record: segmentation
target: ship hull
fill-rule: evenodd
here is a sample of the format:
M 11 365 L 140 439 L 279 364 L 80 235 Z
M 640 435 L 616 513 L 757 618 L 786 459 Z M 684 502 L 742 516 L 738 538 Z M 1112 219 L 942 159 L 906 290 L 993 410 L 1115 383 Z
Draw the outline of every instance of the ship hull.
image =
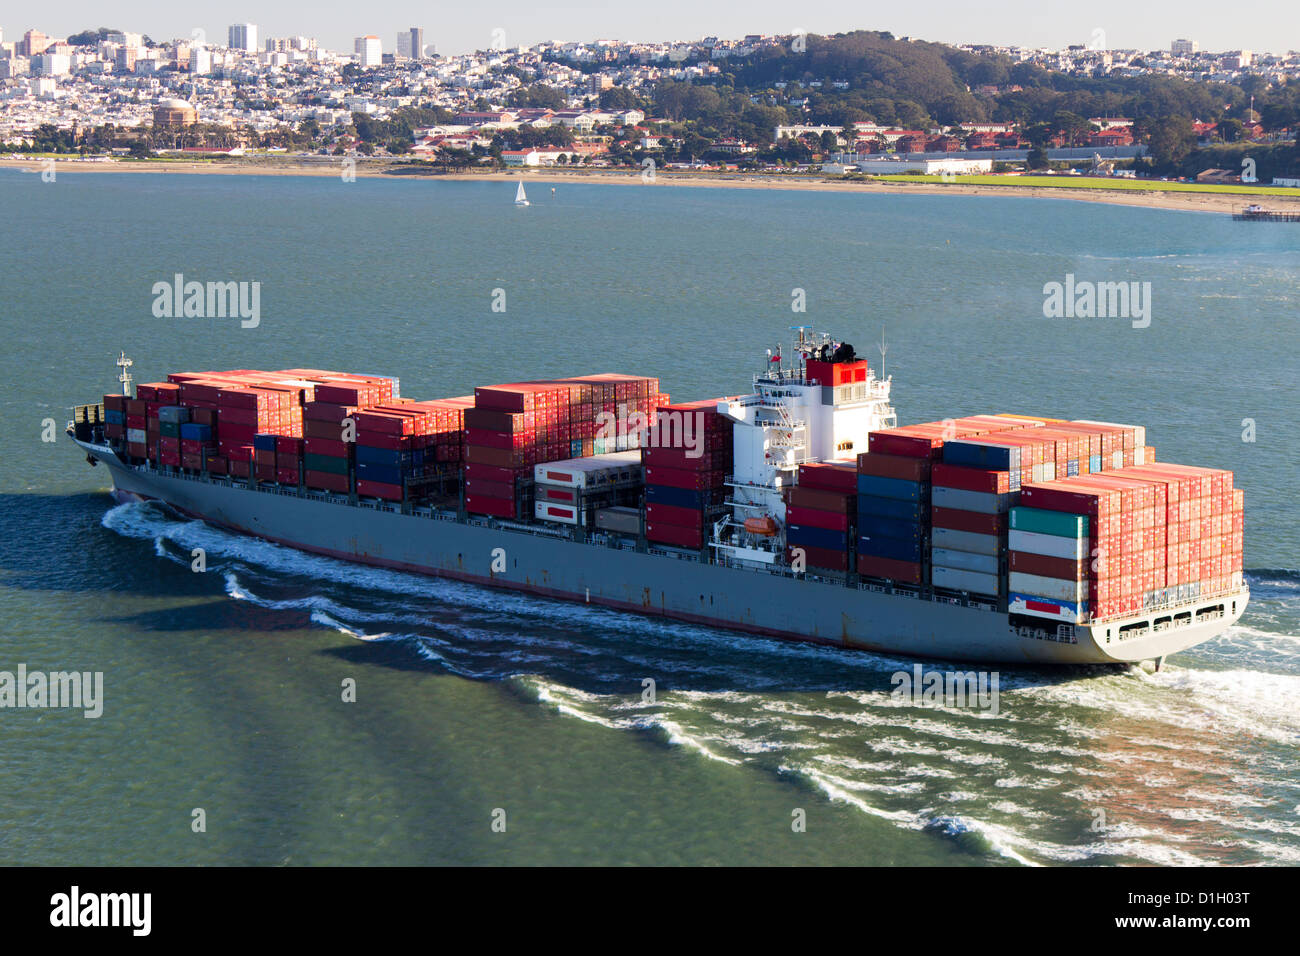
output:
M 343 497 L 300 494 L 293 489 L 253 488 L 243 483 L 130 468 L 107 447 L 77 442 L 91 457 L 109 467 L 117 500 L 159 500 L 182 512 L 229 530 L 334 558 L 754 634 L 859 650 L 945 660 L 1024 665 L 1127 664 L 1163 658 L 1216 636 L 1238 619 L 1246 604 L 1246 591 L 1186 605 L 1191 620 L 1178 626 L 1129 630 L 1131 637 L 1121 637 L 1121 628 L 1141 618 L 1074 627 L 1065 639 L 1049 621 L 1042 630 L 1013 627 L 1006 613 L 968 604 L 927 600 L 835 582 L 706 563 L 687 553 L 593 543 L 502 527 L 490 519 L 459 521 L 446 513 L 404 514 L 400 509 L 349 504 Z

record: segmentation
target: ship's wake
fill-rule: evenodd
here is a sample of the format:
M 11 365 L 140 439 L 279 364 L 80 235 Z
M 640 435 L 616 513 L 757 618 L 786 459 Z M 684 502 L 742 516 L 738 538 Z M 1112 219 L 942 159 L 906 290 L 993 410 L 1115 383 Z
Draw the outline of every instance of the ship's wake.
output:
M 1173 658 L 1160 673 L 1080 669 L 1064 673 L 1000 670 L 998 709 L 921 705 L 895 696 L 893 674 L 912 671 L 913 660 L 774 641 L 386 570 L 365 568 L 234 535 L 141 503 L 117 506 L 104 517 L 105 528 L 149 543 L 160 558 L 188 567 L 198 547 L 229 598 L 364 642 L 400 642 L 435 670 L 473 680 L 493 681 L 563 716 L 690 750 L 702 758 L 745 768 L 896 826 L 949 842 L 962 852 L 1011 864 L 1300 864 L 1300 783 L 1294 772 L 1300 747 L 1300 573 L 1273 569 L 1248 572 L 1253 600 L 1240 624 L 1213 641 Z

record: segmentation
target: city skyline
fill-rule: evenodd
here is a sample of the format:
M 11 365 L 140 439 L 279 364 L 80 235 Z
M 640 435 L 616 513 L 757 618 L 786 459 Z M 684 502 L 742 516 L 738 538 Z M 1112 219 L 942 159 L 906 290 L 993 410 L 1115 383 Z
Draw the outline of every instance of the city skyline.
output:
M 58 37 L 102 26 L 147 34 L 156 41 L 190 36 L 200 28 L 214 45 L 222 43 L 231 24 L 255 24 L 259 38 L 305 35 L 315 37 L 327 49 L 350 52 L 357 37 L 373 34 L 380 37 L 384 53 L 394 53 L 399 32 L 421 26 L 425 43 L 448 55 L 501 46 L 529 46 L 546 41 L 577 42 L 605 39 L 638 42 L 697 40 L 707 35 L 735 39 L 747 34 L 842 33 L 858 29 L 879 30 L 936 42 L 1059 49 L 1074 45 L 1100 45 L 1108 49 L 1166 50 L 1175 38 L 1197 39 L 1202 50 L 1223 51 L 1243 49 L 1280 54 L 1300 47 L 1300 10 L 1279 10 L 1267 21 L 1225 21 L 1210 4 L 1161 4 L 1135 11 L 1130 6 L 1107 0 L 1084 11 L 1043 12 L 1036 4 L 1014 0 L 995 9 L 975 9 L 954 0 L 939 0 L 922 11 L 865 12 L 851 4 L 836 2 L 820 6 L 816 16 L 793 15 L 785 5 L 759 0 L 743 11 L 707 8 L 674 0 L 646 9 L 636 7 L 608 9 L 583 1 L 558 10 L 544 10 L 507 0 L 489 12 L 451 10 L 431 16 L 425 6 L 404 2 L 388 4 L 381 13 L 334 12 L 281 0 L 260 4 L 256 16 L 238 7 L 207 3 L 193 4 L 185 14 L 151 0 L 126 0 L 107 15 L 99 6 L 74 0 L 46 13 L 0 24 L 10 42 L 31 28 Z

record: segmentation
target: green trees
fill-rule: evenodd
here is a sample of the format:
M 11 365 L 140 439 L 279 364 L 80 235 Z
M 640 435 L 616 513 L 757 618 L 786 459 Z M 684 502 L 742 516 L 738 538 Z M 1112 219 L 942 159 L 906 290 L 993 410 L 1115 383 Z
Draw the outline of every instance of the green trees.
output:
M 1142 120 L 1141 127 L 1147 132 L 1149 149 L 1151 158 L 1158 167 L 1175 167 L 1194 150 L 1196 140 L 1191 121 L 1185 116 L 1171 116 L 1153 120 Z

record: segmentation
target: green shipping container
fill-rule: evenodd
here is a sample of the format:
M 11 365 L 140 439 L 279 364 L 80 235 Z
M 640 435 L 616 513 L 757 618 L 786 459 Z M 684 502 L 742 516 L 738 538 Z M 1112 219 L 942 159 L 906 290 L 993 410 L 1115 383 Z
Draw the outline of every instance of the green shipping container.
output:
M 1089 534 L 1089 521 L 1087 516 L 1021 506 L 1011 507 L 1009 514 L 1009 528 L 1020 531 L 1052 535 L 1074 539 L 1088 538 Z
M 347 475 L 349 471 L 349 460 L 346 458 L 307 453 L 303 457 L 304 470 L 323 472 L 340 475 Z
M 160 422 L 159 427 L 159 434 L 164 437 L 180 438 L 180 424 L 172 422 Z

